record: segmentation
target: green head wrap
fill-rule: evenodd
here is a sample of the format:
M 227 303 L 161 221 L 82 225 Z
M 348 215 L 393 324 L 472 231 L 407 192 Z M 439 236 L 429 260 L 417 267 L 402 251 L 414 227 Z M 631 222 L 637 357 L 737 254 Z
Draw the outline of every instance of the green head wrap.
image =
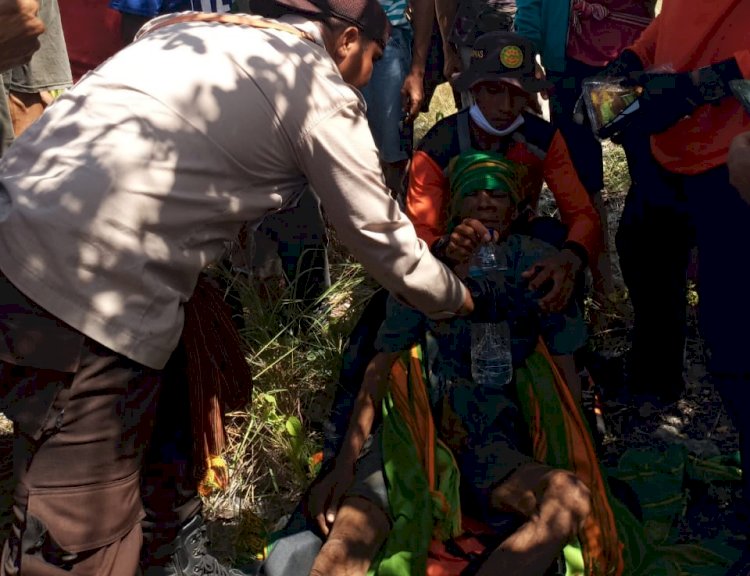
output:
M 457 225 L 462 204 L 464 199 L 480 190 L 502 190 L 507 191 L 513 204 L 517 206 L 526 195 L 525 177 L 526 173 L 526 167 L 510 160 L 498 153 L 472 150 L 463 153 L 454 159 L 449 168 L 449 177 L 451 196 L 448 233 Z

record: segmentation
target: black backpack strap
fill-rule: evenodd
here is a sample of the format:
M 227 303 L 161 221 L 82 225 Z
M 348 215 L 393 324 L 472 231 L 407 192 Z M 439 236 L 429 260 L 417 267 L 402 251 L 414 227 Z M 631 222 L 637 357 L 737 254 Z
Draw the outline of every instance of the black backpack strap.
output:
M 459 144 L 459 149 L 460 153 L 464 153 L 472 148 L 471 141 L 469 121 L 469 109 L 465 108 L 458 112 L 456 117 L 457 123 L 457 129 Z

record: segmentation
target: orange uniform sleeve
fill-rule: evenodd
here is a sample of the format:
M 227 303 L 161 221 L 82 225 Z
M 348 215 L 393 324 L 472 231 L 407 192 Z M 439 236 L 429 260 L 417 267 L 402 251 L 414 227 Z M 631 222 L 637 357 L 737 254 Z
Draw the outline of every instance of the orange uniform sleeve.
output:
M 647 70 L 653 66 L 656 50 L 656 44 L 660 26 L 662 19 L 660 14 L 652 22 L 642 33 L 632 46 L 628 48 L 636 53 L 643 65 L 643 69 Z
M 419 150 L 414 153 L 410 166 L 409 175 L 409 183 L 406 199 L 406 213 L 414 225 L 418 236 L 430 246 L 441 236 L 445 233 L 447 214 L 447 205 L 450 196 L 448 180 L 439 166 L 426 152 Z
M 589 262 L 593 262 L 600 249 L 601 232 L 599 217 L 584 186 L 581 182 L 573 163 L 566 143 L 558 130 L 554 136 L 548 151 L 544 164 L 544 177 L 555 198 L 563 222 L 568 230 L 567 240 L 581 245 L 586 251 L 589 257 Z
M 744 78 L 750 79 L 750 50 L 742 50 L 735 53 L 734 56 L 737 62 L 739 68 Z

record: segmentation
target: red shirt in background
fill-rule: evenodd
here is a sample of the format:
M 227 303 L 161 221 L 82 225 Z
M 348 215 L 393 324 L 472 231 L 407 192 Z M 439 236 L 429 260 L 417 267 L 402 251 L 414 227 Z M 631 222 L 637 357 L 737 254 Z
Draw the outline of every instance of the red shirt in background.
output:
M 623 49 L 631 45 L 652 21 L 653 15 L 654 0 L 606 0 L 590 1 L 574 0 L 571 5 L 571 10 L 566 57 L 597 67 L 602 67 L 618 56 Z
M 109 0 L 62 0 L 59 5 L 66 44 L 74 81 L 76 81 L 88 71 L 95 68 L 123 47 L 120 28 L 120 13 L 108 7 Z

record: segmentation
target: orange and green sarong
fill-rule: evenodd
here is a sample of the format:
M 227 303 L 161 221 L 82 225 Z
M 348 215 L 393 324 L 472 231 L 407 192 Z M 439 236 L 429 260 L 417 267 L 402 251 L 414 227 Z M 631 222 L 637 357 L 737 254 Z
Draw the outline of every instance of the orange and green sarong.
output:
M 421 347 L 416 345 L 395 363 L 391 372 L 391 390 L 385 401 L 382 443 L 384 466 L 393 521 L 392 531 L 370 573 L 379 576 L 407 576 L 427 574 L 429 552 L 432 541 L 447 540 L 461 533 L 460 500 L 458 490 L 458 469 L 449 450 L 438 440 L 429 404 Z M 542 345 L 515 374 L 521 405 L 532 435 L 535 458 L 553 466 L 571 470 L 591 488 L 595 510 L 580 537 L 586 574 L 591 576 L 608 575 L 618 576 L 624 573 L 623 547 L 619 539 L 615 517 L 587 428 L 560 375 L 554 367 L 544 345 Z M 430 575 L 440 573 L 432 565 Z

